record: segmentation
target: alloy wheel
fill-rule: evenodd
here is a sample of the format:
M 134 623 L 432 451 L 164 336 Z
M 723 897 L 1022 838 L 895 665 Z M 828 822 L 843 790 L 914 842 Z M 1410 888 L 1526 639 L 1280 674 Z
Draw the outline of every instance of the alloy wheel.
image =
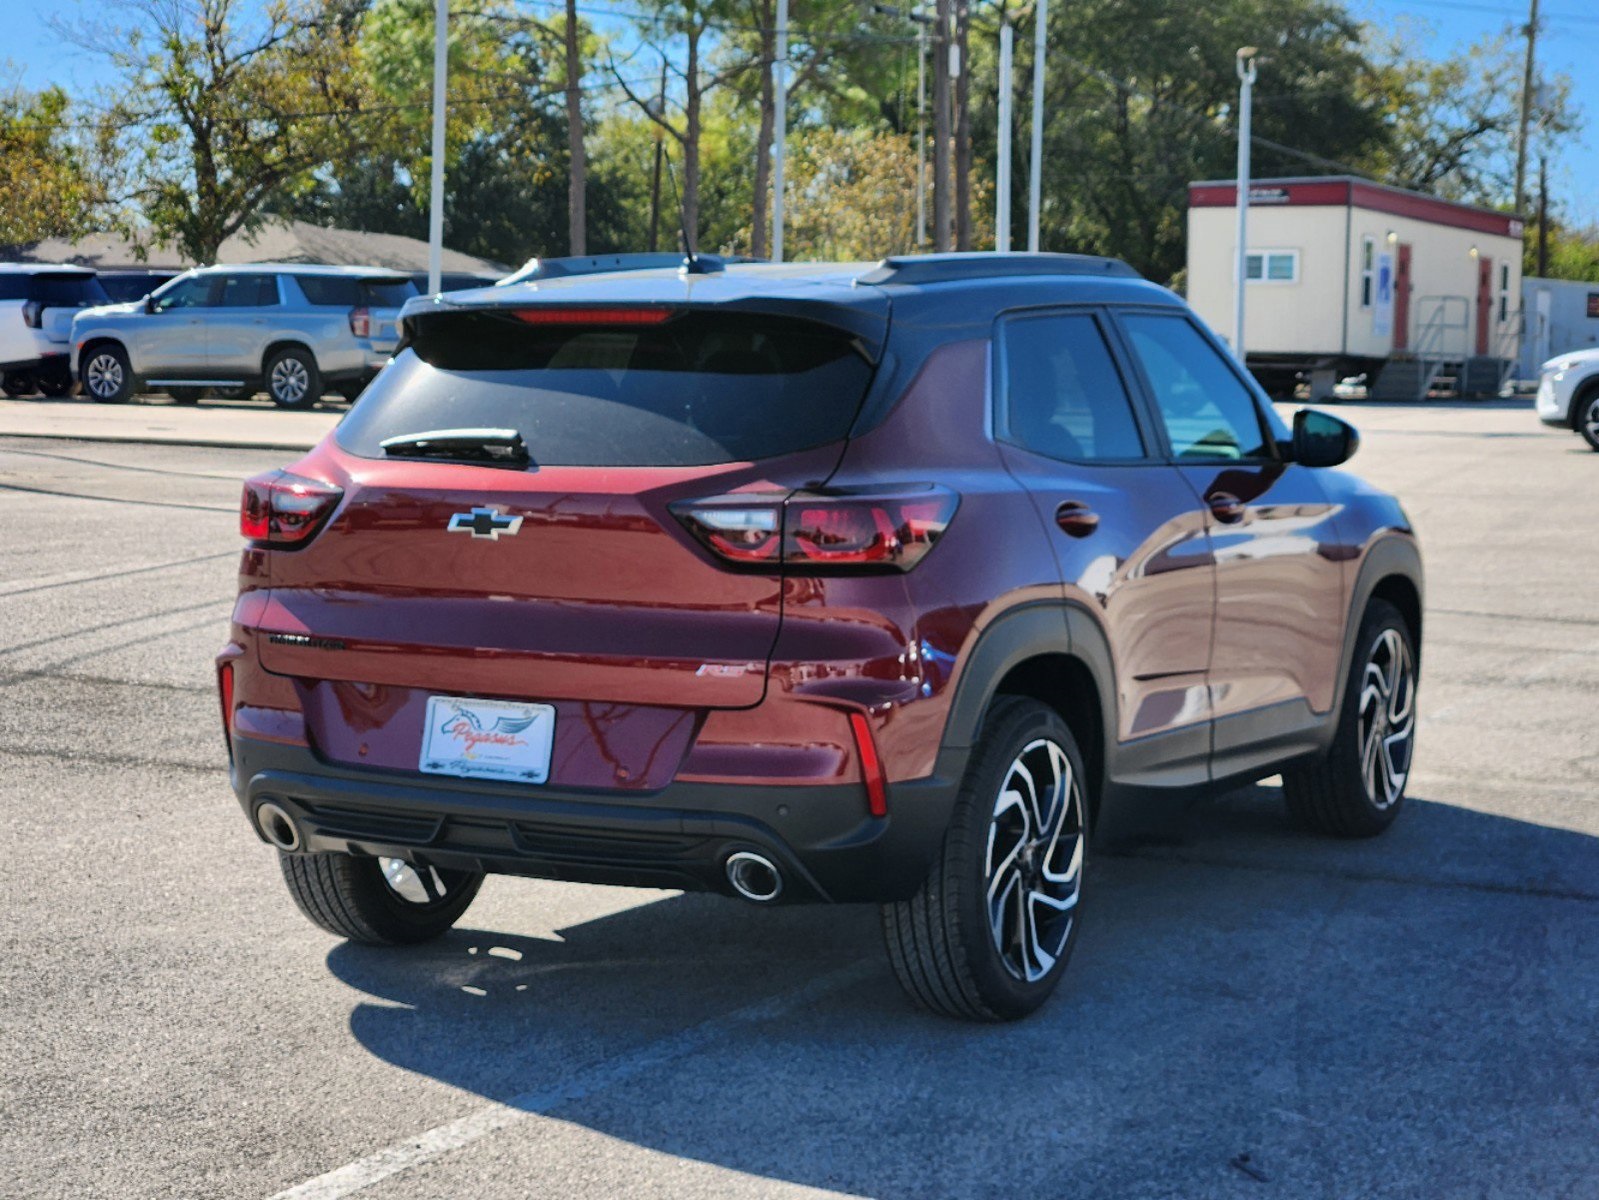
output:
M 269 385 L 274 399 L 289 405 L 298 404 L 309 391 L 309 374 L 304 363 L 294 358 L 283 358 L 273 365 Z
M 1379 809 L 1388 809 L 1401 799 L 1410 770 L 1415 726 L 1416 675 L 1410 649 L 1400 632 L 1388 627 L 1377 637 L 1363 674 L 1358 713 L 1358 738 L 1362 777 L 1368 799 Z
M 1080 896 L 1086 834 L 1082 790 L 1063 747 L 1048 739 L 1038 739 L 1026 745 L 1012 762 L 996 799 L 989 828 L 985 866 L 985 903 L 991 936 L 1006 970 L 1017 979 L 1033 983 L 1049 973 L 1067 946 Z
M 1599 448 L 1599 394 L 1588 402 L 1581 417 L 1581 431 L 1590 445 Z
M 122 389 L 124 382 L 124 373 L 121 363 L 115 355 L 108 353 L 101 353 L 93 356 L 84 370 L 84 382 L 91 394 L 98 398 L 104 398 L 117 395 Z

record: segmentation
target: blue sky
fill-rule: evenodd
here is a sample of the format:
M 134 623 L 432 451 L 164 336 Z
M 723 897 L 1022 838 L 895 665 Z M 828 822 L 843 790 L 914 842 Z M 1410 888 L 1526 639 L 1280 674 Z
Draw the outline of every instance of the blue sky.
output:
M 1564 206 L 1569 217 L 1584 222 L 1599 222 L 1599 93 L 1599 75 L 1590 65 L 1599 54 L 1599 8 L 1582 9 L 1583 0 L 1553 0 L 1543 4 L 1539 56 L 1543 70 L 1568 74 L 1574 83 L 1574 96 L 1583 113 L 1586 129 L 1564 145 L 1551 167 L 1551 192 Z M 0 83 L 18 82 L 33 89 L 57 82 L 73 93 L 86 93 L 107 80 L 106 69 L 97 60 L 65 44 L 46 24 L 52 14 L 68 21 L 93 17 L 106 7 L 91 0 L 3 0 L 10 10 L 9 33 L 0 52 Z M 1383 28 L 1405 32 L 1424 53 L 1442 55 L 1526 20 L 1527 3 L 1514 0 L 1345 0 L 1356 17 Z M 587 0 L 587 6 L 598 7 L 604 0 Z

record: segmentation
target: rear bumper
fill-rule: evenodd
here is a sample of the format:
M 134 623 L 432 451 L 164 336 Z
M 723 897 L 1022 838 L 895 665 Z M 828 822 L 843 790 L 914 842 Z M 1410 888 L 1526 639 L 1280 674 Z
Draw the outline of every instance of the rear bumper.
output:
M 933 777 L 890 785 L 888 818 L 870 818 L 860 786 L 761 787 L 676 783 L 649 795 L 560 791 L 473 780 L 450 780 L 414 772 L 360 770 L 330 766 L 306 748 L 239 737 L 234 743 L 233 785 L 248 818 L 267 799 L 286 809 L 299 827 L 304 851 L 330 851 L 425 861 L 441 867 L 473 867 L 490 872 L 584 882 L 731 893 L 723 867 L 729 853 L 755 849 L 780 866 L 785 878 L 784 901 L 877 902 L 907 898 L 917 890 L 942 842 L 964 766 L 964 752 L 946 750 Z

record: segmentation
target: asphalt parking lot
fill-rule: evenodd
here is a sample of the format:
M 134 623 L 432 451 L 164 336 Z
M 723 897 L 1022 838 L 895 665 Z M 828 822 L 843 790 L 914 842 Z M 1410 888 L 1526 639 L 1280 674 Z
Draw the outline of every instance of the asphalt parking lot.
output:
M 1384 839 L 1329 843 L 1289 827 L 1273 788 L 1255 787 L 1200 810 L 1168 834 L 1096 861 L 1081 943 L 1065 986 L 1034 1020 L 996 1028 L 957 1024 L 914 1011 L 892 981 L 869 908 L 757 910 L 722 899 L 492 878 L 460 929 L 433 946 L 399 953 L 340 945 L 302 920 L 228 790 L 211 669 L 233 596 L 238 479 L 292 457 L 275 451 L 0 438 L 0 821 L 8 915 L 0 930 L 0 1194 L 32 1197 L 159 1196 L 594 1196 L 1535 1197 L 1599 1197 L 1599 518 L 1599 453 L 1537 424 L 1524 403 L 1344 408 L 1367 435 L 1353 468 L 1401 495 L 1422 533 L 1429 576 L 1420 740 L 1409 811 Z

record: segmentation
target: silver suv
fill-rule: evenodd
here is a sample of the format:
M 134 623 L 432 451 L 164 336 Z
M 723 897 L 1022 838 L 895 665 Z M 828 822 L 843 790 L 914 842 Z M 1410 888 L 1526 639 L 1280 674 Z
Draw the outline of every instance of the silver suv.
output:
M 71 389 L 72 381 L 68 363 L 69 337 L 74 314 L 88 305 L 104 305 L 110 299 L 92 269 L 73 266 L 0 262 L 0 387 L 7 396 L 18 397 L 38 391 L 49 397 L 65 396 Z
M 378 268 L 256 264 L 200 268 L 180 275 L 139 301 L 84 310 L 72 321 L 72 371 L 90 397 L 106 404 L 125 401 L 138 390 L 162 390 L 181 403 L 194 403 L 208 390 L 241 397 L 263 390 L 282 408 L 309 408 L 328 387 L 352 400 L 388 361 L 397 341 L 399 308 L 418 291 L 407 274 Z

